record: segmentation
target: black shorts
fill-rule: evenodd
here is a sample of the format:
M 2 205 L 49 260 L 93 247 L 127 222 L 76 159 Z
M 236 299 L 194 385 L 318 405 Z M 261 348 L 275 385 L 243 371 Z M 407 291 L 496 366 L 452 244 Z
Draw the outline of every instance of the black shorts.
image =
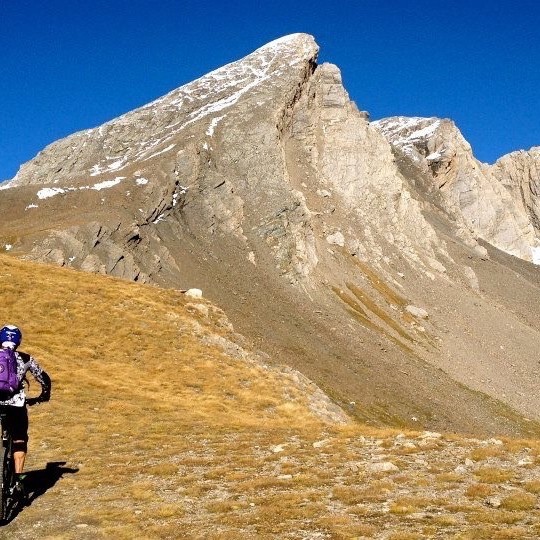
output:
M 20 407 L 10 406 L 0 406 L 0 412 L 2 413 L 6 412 L 5 427 L 12 435 L 13 441 L 28 441 L 28 430 L 29 424 L 27 407 L 25 406 Z

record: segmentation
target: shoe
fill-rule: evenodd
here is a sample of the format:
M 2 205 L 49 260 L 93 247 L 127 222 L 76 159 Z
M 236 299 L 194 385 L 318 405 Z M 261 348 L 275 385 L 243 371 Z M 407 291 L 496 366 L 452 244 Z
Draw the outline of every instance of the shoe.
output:
M 23 473 L 20 473 L 16 475 L 17 477 L 17 481 L 22 483 L 24 485 L 25 482 L 27 478 L 27 474 Z
M 12 489 L 12 492 L 15 497 L 21 501 L 23 501 L 26 499 L 26 495 L 23 482 L 21 480 L 17 480 L 14 485 Z

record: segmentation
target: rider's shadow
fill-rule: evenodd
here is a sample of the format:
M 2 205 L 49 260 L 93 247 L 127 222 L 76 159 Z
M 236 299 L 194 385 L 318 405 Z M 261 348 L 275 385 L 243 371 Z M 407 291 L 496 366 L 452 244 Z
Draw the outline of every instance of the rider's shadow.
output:
M 29 471 L 25 473 L 24 486 L 26 497 L 26 505 L 30 505 L 34 500 L 44 494 L 55 485 L 58 480 L 62 478 L 64 474 L 72 474 L 77 473 L 79 469 L 74 468 L 64 467 L 67 462 L 48 462 L 45 468 L 43 469 Z

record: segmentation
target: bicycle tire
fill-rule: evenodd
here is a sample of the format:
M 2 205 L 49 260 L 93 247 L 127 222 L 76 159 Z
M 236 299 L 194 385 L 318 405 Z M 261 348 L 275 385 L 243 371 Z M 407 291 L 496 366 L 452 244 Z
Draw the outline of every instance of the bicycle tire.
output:
M 3 440 L 0 449 L 0 470 L 2 482 L 0 493 L 0 517 L 1 521 L 6 522 L 9 518 L 10 511 L 13 500 L 12 488 L 14 483 L 14 467 L 13 458 L 11 450 L 11 439 L 8 438 L 7 440 Z

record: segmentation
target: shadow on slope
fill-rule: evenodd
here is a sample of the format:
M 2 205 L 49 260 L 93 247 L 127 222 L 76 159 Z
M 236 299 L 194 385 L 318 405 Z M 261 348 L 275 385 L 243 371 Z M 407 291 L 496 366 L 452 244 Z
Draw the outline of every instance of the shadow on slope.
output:
M 79 468 L 65 467 L 66 461 L 60 462 L 48 462 L 43 469 L 32 470 L 26 472 L 25 485 L 25 490 L 27 497 L 27 506 L 29 506 L 38 498 L 43 495 L 57 483 L 66 474 L 74 474 L 78 472 Z

